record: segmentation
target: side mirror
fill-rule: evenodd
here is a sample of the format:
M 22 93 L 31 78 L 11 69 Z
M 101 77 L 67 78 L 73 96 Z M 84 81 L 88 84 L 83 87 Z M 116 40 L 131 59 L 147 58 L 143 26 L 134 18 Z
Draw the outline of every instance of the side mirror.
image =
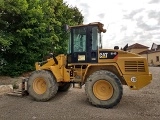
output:
M 106 33 L 107 30 L 105 29 L 103 29 L 103 33 Z
M 69 27 L 66 23 L 64 26 L 64 30 L 67 31 L 69 30 Z

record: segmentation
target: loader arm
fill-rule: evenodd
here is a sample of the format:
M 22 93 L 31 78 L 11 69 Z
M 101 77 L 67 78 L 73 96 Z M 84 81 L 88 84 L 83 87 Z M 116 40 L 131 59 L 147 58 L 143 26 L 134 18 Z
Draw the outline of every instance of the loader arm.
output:
M 48 59 L 46 61 L 40 62 L 36 62 L 35 64 L 36 70 L 47 70 L 51 71 L 55 78 L 56 78 L 57 82 L 69 82 L 70 80 L 69 70 L 68 72 L 66 68 L 65 69 L 66 63 L 65 64 L 66 58 L 64 54 L 60 54 L 62 55 L 58 55 L 57 57 Z

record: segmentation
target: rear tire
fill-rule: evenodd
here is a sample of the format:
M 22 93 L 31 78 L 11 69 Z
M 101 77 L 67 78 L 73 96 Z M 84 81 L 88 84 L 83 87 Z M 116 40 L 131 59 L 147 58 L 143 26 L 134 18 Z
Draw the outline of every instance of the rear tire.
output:
M 59 83 L 58 91 L 60 92 L 64 92 L 68 91 L 71 87 L 71 83 L 66 83 L 68 82 L 64 83 Z
M 119 79 L 116 75 L 111 72 L 104 70 L 100 70 L 95 72 L 89 76 L 85 84 L 85 90 L 86 94 L 89 99 L 90 102 L 94 105 L 98 107 L 107 108 L 112 108 L 112 107 L 117 105 L 120 101 L 122 97 L 123 93 L 123 88 L 121 83 Z
M 28 91 L 29 95 L 37 101 L 47 101 L 51 99 L 51 98 L 55 96 L 58 90 L 58 83 L 57 83 L 55 78 L 51 72 L 50 71 L 42 70 L 37 70 L 39 71 L 34 71 L 29 78 L 28 83 Z

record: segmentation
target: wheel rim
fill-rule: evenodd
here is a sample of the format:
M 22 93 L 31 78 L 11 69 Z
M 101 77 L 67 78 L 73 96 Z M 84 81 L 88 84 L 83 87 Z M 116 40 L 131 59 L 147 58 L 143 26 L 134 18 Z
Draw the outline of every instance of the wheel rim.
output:
M 95 83 L 93 86 L 93 92 L 96 97 L 101 100 L 107 100 L 111 98 L 113 94 L 113 90 L 114 92 L 113 87 L 108 81 L 104 80 L 99 80 L 96 82 Z
M 42 94 L 46 92 L 47 88 L 46 81 L 42 78 L 36 78 L 33 83 L 33 90 L 38 94 Z

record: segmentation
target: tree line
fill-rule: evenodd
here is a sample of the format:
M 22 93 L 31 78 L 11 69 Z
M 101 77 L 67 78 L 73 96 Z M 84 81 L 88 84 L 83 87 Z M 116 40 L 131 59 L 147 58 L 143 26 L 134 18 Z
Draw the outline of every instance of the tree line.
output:
M 41 61 L 44 56 L 48 53 L 53 51 L 57 55 L 62 53 L 66 53 L 67 48 L 68 34 L 64 29 L 64 25 L 67 24 L 72 26 L 77 25 L 83 23 L 83 16 L 77 7 L 73 7 L 68 5 L 68 4 L 63 2 L 63 0 L 0 0 L 0 75 L 5 75 L 16 76 L 22 74 L 23 72 L 30 71 L 34 70 L 34 63 L 37 61 Z

